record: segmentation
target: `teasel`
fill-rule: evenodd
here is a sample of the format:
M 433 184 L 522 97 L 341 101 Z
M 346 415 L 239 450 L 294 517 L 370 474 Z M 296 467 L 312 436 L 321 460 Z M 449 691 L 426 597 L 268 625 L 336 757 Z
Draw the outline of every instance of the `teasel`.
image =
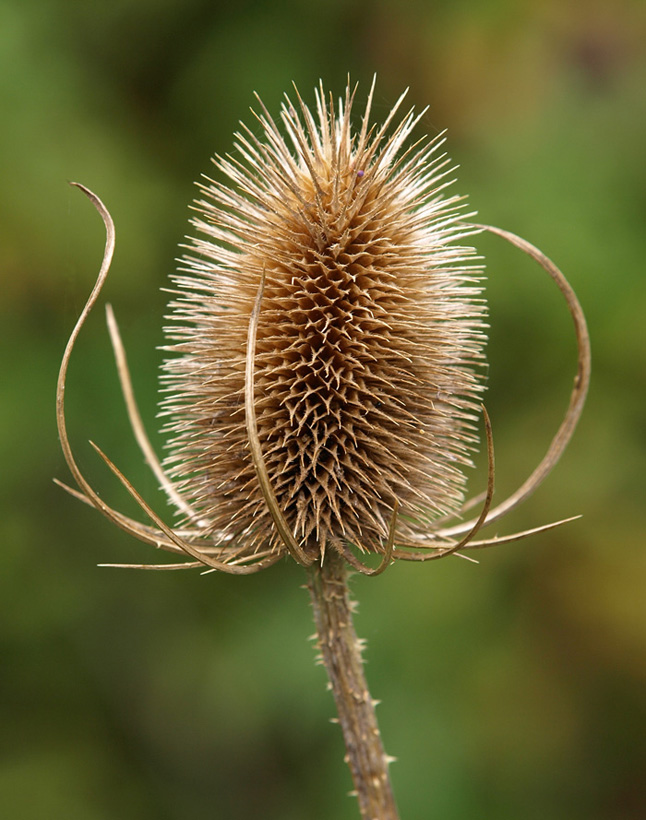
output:
M 138 539 L 191 560 L 178 563 L 121 566 L 158 569 L 200 568 L 247 575 L 272 565 L 287 555 L 306 567 L 321 655 L 330 676 L 362 818 L 397 818 L 385 756 L 361 664 L 361 645 L 354 631 L 346 579 L 347 567 L 370 576 L 384 571 L 395 558 L 423 562 L 516 540 L 572 520 L 567 519 L 505 536 L 477 540 L 479 528 L 502 518 L 535 490 L 560 457 L 580 416 L 589 382 L 590 356 L 586 322 L 576 297 L 560 270 L 536 248 L 510 232 L 472 222 L 461 198 L 448 193 L 451 169 L 439 138 L 408 143 L 422 116 L 410 111 L 397 122 L 403 94 L 381 126 L 370 123 L 374 82 L 357 129 L 352 119 L 356 90 L 348 86 L 337 108 L 320 85 L 312 111 L 295 91 L 295 104 L 287 96 L 277 123 L 259 99 L 255 125 L 236 134 L 237 155 L 214 159 L 221 177 L 202 181 L 193 224 L 199 237 L 191 239 L 175 282 L 163 379 L 170 455 L 162 465 L 150 445 L 135 399 L 123 345 L 111 307 L 107 309 L 108 324 L 128 413 L 140 449 L 180 517 L 175 527 L 165 523 L 103 452 L 93 446 L 150 519 L 142 524 L 107 505 L 82 475 L 70 448 L 65 419 L 65 385 L 69 359 L 78 335 L 108 275 L 114 247 L 113 219 L 97 196 L 79 184 L 102 216 L 108 236 L 98 281 L 67 344 L 57 384 L 57 417 L 63 452 L 80 490 L 61 485 Z M 534 258 L 559 286 L 573 319 L 579 354 L 578 369 L 567 412 L 543 460 L 517 491 L 493 508 L 493 442 L 489 417 L 481 404 L 485 318 L 480 262 L 468 240 L 484 229 L 500 236 Z M 477 445 L 476 423 L 482 409 L 489 465 L 486 492 L 465 503 L 465 470 Z M 482 508 L 474 520 L 461 520 L 479 502 Z

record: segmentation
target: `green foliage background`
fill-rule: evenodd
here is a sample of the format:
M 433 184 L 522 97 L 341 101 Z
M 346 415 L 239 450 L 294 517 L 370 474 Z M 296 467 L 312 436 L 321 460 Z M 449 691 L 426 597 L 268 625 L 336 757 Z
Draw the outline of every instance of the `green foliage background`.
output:
M 513 230 L 543 248 L 570 277 L 589 316 L 595 370 L 588 407 L 568 454 L 544 487 L 499 532 L 583 512 L 583 520 L 536 539 L 483 553 L 479 566 L 455 559 L 423 566 L 399 564 L 377 579 L 355 579 L 359 632 L 369 640 L 367 672 L 379 710 L 403 819 L 628 820 L 646 817 L 646 569 L 644 491 L 646 132 L 646 6 L 637 0 L 448 2 L 413 0 L 277 0 L 148 0 L 75 3 L 70 0 L 3 0 L 0 10 L 0 263 L 2 320 L 0 658 L 0 815 L 18 820 L 176 820 L 183 819 L 346 820 L 356 816 L 338 728 L 328 725 L 334 707 L 307 637 L 313 629 L 301 571 L 287 563 L 252 578 L 176 573 L 131 573 L 95 568 L 102 561 L 148 561 L 157 557 L 51 484 L 51 477 L 67 478 L 53 419 L 55 379 L 66 338 L 93 282 L 103 247 L 102 225 L 90 204 L 65 181 L 79 180 L 102 196 L 118 225 L 117 255 L 106 293 L 120 320 L 144 414 L 154 430 L 165 284 L 184 232 L 196 180 L 214 151 L 226 153 L 256 89 L 273 112 L 294 80 L 308 101 L 319 77 L 338 95 L 349 72 L 364 95 L 374 72 L 378 74 L 376 117 L 384 115 L 405 86 L 415 107 L 429 106 L 422 128 L 432 135 L 448 127 L 450 154 L 460 166 L 458 186 L 483 220 Z M 544 451 L 564 409 L 575 366 L 569 318 L 547 276 L 495 238 L 480 239 L 488 264 L 491 323 L 489 408 L 496 435 L 499 497 L 523 480 Z M 85 442 L 95 439 L 161 512 L 166 507 L 129 434 L 101 310 L 84 330 L 69 376 L 70 429 L 81 465 L 109 501 L 134 509 Z M 483 471 L 473 476 L 474 492 L 484 487 Z

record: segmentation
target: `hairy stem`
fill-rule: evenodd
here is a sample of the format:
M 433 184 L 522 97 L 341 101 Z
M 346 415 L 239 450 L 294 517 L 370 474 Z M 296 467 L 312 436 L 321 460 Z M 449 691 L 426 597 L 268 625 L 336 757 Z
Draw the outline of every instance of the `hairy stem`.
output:
M 308 570 L 308 586 L 311 596 L 320 650 L 330 681 L 347 752 L 346 759 L 350 768 L 363 820 L 398 820 L 398 814 L 393 795 L 388 770 L 389 759 L 384 751 L 375 713 L 375 703 L 369 693 L 362 666 L 361 645 L 353 626 L 351 605 L 346 579 L 346 566 L 343 557 L 329 549 L 322 566 L 315 565 Z

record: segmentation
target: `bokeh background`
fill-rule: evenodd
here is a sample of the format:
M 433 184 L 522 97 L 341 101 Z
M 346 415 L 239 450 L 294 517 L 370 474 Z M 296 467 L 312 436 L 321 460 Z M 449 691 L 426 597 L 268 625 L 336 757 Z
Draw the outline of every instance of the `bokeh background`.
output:
M 182 573 L 140 573 L 96 568 L 97 562 L 157 559 L 51 483 L 69 477 L 57 441 L 54 413 L 55 379 L 65 341 L 93 283 L 105 240 L 99 217 L 67 180 L 80 180 L 102 196 L 118 225 L 117 254 L 105 298 L 116 307 L 144 416 L 154 432 L 166 282 L 187 227 L 193 185 L 215 152 L 227 152 L 257 90 L 273 112 L 294 80 L 308 102 L 319 79 L 339 95 L 349 72 L 365 97 L 374 71 L 378 77 L 375 117 L 382 118 L 406 86 L 411 106 L 428 107 L 419 135 L 448 129 L 450 154 L 460 166 L 458 185 L 482 220 L 514 230 L 540 246 L 571 278 L 589 317 L 594 357 L 593 383 L 585 414 L 568 453 L 543 488 L 498 530 L 502 533 L 582 512 L 583 520 L 525 542 L 482 553 L 479 566 L 457 559 L 424 565 L 396 565 L 378 579 L 355 579 L 359 632 L 368 639 L 367 668 L 388 751 L 400 759 L 391 769 L 403 819 L 628 820 L 646 817 L 646 517 L 645 508 L 646 4 L 637 0 L 491 0 L 334 0 L 318 4 L 297 0 L 110 0 L 4 0 L 0 5 L 0 301 L 2 311 L 0 585 L 0 815 L 18 820 L 349 819 L 357 817 L 338 727 L 328 724 L 334 706 L 310 642 L 311 616 L 301 570 L 287 562 L 252 578 Z M 565 407 L 576 363 L 570 321 L 554 287 L 540 269 L 492 236 L 477 244 L 487 258 L 491 329 L 488 405 L 495 429 L 500 498 L 522 481 L 541 457 Z M 69 373 L 69 423 L 80 464 L 107 499 L 133 513 L 133 506 L 86 443 L 95 438 L 158 509 L 169 514 L 131 439 L 101 309 L 85 328 Z M 474 492 L 486 483 L 482 469 L 471 477 Z

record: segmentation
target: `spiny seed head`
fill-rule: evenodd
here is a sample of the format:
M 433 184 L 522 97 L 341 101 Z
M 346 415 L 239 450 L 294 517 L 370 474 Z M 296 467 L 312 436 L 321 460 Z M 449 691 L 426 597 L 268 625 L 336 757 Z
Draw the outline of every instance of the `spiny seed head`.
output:
M 229 184 L 208 180 L 202 187 L 194 226 L 198 232 L 175 280 L 179 296 L 172 305 L 164 410 L 170 417 L 171 451 L 167 463 L 177 486 L 217 538 L 239 543 L 247 554 L 267 549 L 283 550 L 261 492 L 249 448 L 244 404 L 247 331 L 261 280 L 266 282 L 257 326 L 254 397 L 260 443 L 273 491 L 292 532 L 310 555 L 343 542 L 382 552 L 393 506 L 399 503 L 398 537 L 425 529 L 432 520 L 457 509 L 463 498 L 463 467 L 469 464 L 481 385 L 473 366 L 482 358 L 484 311 L 474 250 L 460 244 L 466 234 L 459 197 L 445 197 L 447 161 L 437 140 L 406 145 L 417 120 L 412 111 L 395 124 L 396 105 L 382 126 L 370 125 L 371 96 L 359 123 L 352 121 L 354 93 L 348 88 L 337 109 L 319 88 L 315 111 L 286 99 L 278 125 L 262 105 L 255 128 L 236 134 L 236 156 L 213 160 Z

